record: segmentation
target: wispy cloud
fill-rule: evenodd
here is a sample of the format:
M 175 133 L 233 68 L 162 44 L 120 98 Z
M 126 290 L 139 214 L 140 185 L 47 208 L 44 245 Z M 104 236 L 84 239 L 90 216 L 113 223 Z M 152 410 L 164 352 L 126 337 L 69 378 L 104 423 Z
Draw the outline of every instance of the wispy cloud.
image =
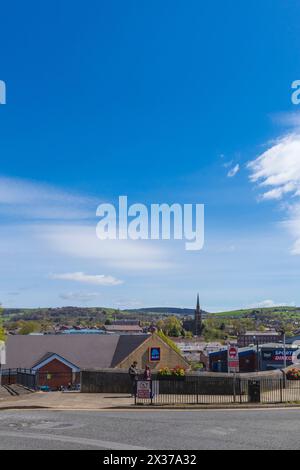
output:
M 300 154 L 300 133 L 294 133 L 281 137 L 256 159 L 247 165 L 251 173 L 250 178 L 251 182 L 255 183 L 261 191 L 260 196 L 260 200 L 281 201 L 281 208 L 284 212 L 284 219 L 282 223 L 289 231 L 295 240 L 294 244 L 291 250 L 292 254 L 300 255 Z
M 71 273 L 53 274 L 50 277 L 57 280 L 64 280 L 77 282 L 97 285 L 104 286 L 114 286 L 119 285 L 123 283 L 123 281 L 115 278 L 115 277 L 108 275 L 96 275 L 86 274 L 82 272 L 75 272 Z
M 131 270 L 141 270 L 164 269 L 169 268 L 174 265 L 167 258 L 167 253 L 159 246 L 154 246 L 155 242 L 126 240 L 99 240 L 96 236 L 96 232 L 95 227 L 86 225 L 55 225 L 49 226 L 38 227 L 36 234 L 37 238 L 42 239 L 46 242 L 50 249 L 71 257 L 89 260 L 101 260 L 108 266 L 112 268 Z
M 56 187 L 49 185 L 32 181 L 14 178 L 0 177 L 0 214 L 9 218 L 18 218 L 34 220 L 38 219 L 63 220 L 86 219 L 94 215 L 95 208 L 99 202 L 87 197 L 64 191 Z
M 241 165 L 237 164 L 235 166 L 228 171 L 227 176 L 230 178 L 234 177 L 240 170 L 240 166 Z
M 87 303 L 98 298 L 99 298 L 100 294 L 99 293 L 81 292 L 64 292 L 66 293 L 61 293 L 59 296 L 62 300 L 80 302 Z
M 279 125 L 280 126 L 288 128 L 289 130 L 294 129 L 300 129 L 300 112 L 285 112 L 281 113 L 276 113 L 271 115 L 271 118 L 274 123 Z
M 251 172 L 250 180 L 255 183 L 258 183 L 263 190 L 262 198 L 267 199 L 281 199 L 285 194 L 291 193 L 296 196 L 300 196 L 300 134 L 292 134 L 279 139 L 275 144 L 256 159 L 247 165 Z

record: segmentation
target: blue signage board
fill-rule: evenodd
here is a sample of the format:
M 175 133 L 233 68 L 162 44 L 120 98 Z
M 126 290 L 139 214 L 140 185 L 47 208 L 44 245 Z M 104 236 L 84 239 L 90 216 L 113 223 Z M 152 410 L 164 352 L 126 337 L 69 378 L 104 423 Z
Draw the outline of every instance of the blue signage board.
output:
M 159 347 L 153 347 L 151 348 L 150 349 L 150 361 L 152 362 L 156 362 L 160 361 L 161 355 L 161 351 Z

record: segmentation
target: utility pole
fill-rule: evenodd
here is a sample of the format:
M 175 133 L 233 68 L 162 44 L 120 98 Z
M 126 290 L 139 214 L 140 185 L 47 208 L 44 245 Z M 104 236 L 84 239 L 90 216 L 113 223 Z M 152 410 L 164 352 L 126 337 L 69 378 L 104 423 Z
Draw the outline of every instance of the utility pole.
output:
M 283 336 L 284 352 L 284 369 L 286 369 L 287 365 L 286 350 L 286 333 L 284 329 L 283 332 Z
M 256 343 L 256 372 L 259 372 L 260 368 L 259 351 L 259 342 L 256 336 L 253 337 L 254 343 Z

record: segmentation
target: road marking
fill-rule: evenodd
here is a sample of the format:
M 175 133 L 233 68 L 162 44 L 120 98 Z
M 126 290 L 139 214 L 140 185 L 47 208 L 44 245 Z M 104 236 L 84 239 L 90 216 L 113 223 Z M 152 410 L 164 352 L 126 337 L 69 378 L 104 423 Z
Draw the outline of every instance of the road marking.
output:
M 61 442 L 67 443 L 80 444 L 86 446 L 95 447 L 103 449 L 114 450 L 150 450 L 146 448 L 138 446 L 134 446 L 127 444 L 108 441 L 97 440 L 85 438 L 67 436 L 63 435 L 41 434 L 32 433 L 16 432 L 0 432 L 0 437 L 22 438 L 36 440 L 56 441 Z
M 16 412 L 60 412 L 64 413 L 77 412 L 88 412 L 99 413 L 103 412 L 112 413 L 133 413 L 131 412 L 140 413 L 150 413 L 173 412 L 179 413 L 182 412 L 188 413 L 215 412 L 239 412 L 266 411 L 264 412 L 273 411 L 295 411 L 300 410 L 300 406 L 295 406 L 279 407 L 275 407 L 241 408 L 206 408 L 184 409 L 186 408 L 178 409 L 174 408 L 174 409 L 169 408 L 165 409 L 156 408 L 148 409 L 150 408 L 141 409 L 129 408 L 131 409 L 123 408 L 101 408 L 97 409 L 93 408 L 49 408 L 45 407 L 41 408 L 0 408 L 0 417 L 2 413 Z

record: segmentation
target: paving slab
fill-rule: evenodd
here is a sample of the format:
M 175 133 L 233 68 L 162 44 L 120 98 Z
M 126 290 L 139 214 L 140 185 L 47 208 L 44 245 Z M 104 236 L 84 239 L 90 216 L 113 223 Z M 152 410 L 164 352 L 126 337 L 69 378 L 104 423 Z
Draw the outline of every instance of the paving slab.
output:
M 95 393 L 95 394 L 55 392 L 35 392 L 27 395 L 19 396 L 6 396 L 0 397 L 0 409 L 17 408 L 42 408 L 62 410 L 91 410 L 108 409 L 114 407 L 127 407 L 134 404 L 134 399 L 127 394 L 113 394 Z

